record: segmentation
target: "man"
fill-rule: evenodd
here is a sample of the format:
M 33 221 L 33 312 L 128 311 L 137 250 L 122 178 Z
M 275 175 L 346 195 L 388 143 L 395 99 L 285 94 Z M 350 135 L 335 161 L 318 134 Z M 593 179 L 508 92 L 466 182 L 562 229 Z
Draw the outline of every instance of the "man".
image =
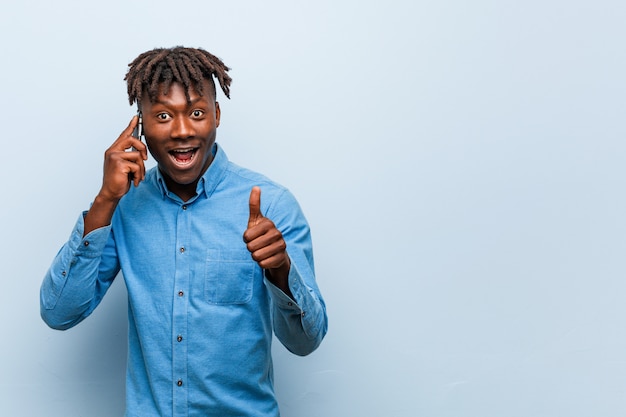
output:
M 60 250 L 42 283 L 40 297 L 42 318 L 53 329 L 68 329 L 86 318 L 97 306 L 121 269 L 128 292 L 129 338 L 126 389 L 126 416 L 279 416 L 273 389 L 271 350 L 272 330 L 289 351 L 304 356 L 317 348 L 328 329 L 325 305 L 315 281 L 310 229 L 296 201 L 289 191 L 263 176 L 232 164 L 215 139 L 221 116 L 213 76 L 228 98 L 231 79 L 222 60 L 201 49 L 177 47 L 169 49 L 157 49 L 140 54 L 130 65 L 126 78 L 130 104 L 138 103 L 146 144 L 132 134 L 141 121 L 137 115 L 105 154 L 103 184 L 88 211 L 80 215 L 68 242 Z M 159 166 L 146 172 L 144 165 L 148 150 Z

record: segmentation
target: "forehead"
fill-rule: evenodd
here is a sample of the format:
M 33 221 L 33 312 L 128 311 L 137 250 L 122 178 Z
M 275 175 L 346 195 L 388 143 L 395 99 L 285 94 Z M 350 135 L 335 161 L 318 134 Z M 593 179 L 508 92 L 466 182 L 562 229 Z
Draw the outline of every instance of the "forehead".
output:
M 193 82 L 187 87 L 178 81 L 166 82 L 162 82 L 158 84 L 156 94 L 150 94 L 145 88 L 142 100 L 142 105 L 167 104 L 178 104 L 184 102 L 188 104 L 201 101 L 215 102 L 215 87 L 213 82 L 204 78 L 200 84 L 198 89 L 198 83 Z

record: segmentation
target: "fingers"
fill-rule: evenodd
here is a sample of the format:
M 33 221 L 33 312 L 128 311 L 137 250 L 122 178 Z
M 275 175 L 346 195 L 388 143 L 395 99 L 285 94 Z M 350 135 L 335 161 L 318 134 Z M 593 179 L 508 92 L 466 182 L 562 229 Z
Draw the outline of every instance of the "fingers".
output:
M 267 218 L 263 218 L 259 224 L 255 227 L 253 232 L 247 231 L 245 237 L 253 239 L 246 242 L 247 248 L 251 254 L 252 258 L 263 268 L 270 269 L 279 267 L 285 263 L 287 257 L 286 252 L 286 244 L 281 233 L 275 226 L 273 222 Z
M 132 136 L 133 132 L 136 127 L 138 123 L 138 115 L 134 115 L 129 123 L 129 124 L 122 132 L 115 143 L 116 144 L 119 142 L 126 140 L 130 137 L 130 138 L 134 138 L 134 136 Z
M 138 115 L 134 115 L 129 123 L 129 124 L 123 133 L 127 132 L 129 130 L 132 135 L 133 130 L 134 130 L 138 123 L 139 119 Z
M 114 200 L 121 198 L 129 189 L 131 182 L 136 186 L 145 178 L 145 167 L 144 162 L 137 152 L 113 151 L 115 152 L 108 152 L 105 156 L 103 186 L 103 191 L 105 195 Z
M 124 157 L 122 162 L 123 166 L 123 170 L 128 171 L 128 178 L 132 181 L 135 186 L 138 186 L 140 182 L 145 179 L 145 166 L 144 161 L 141 156 L 137 156 L 137 152 L 124 152 Z
M 260 267 L 264 269 L 268 269 L 268 270 L 280 268 L 288 262 L 288 257 L 286 257 L 284 252 L 282 252 L 259 260 L 255 259 Z M 253 259 L 256 257 L 253 253 Z
M 138 164 L 130 165 L 131 173 L 129 177 L 130 178 L 131 178 L 135 187 L 139 186 L 139 183 L 145 179 L 145 166 L 143 162 L 143 160 L 141 160 Z
M 138 146 L 144 146 L 144 150 L 132 150 L 124 149 L 123 140 L 118 139 L 105 153 L 105 166 L 110 165 L 118 168 L 115 171 L 121 170 L 127 173 L 132 173 L 135 179 L 143 180 L 145 176 L 145 166 L 144 161 L 146 160 L 145 147 L 140 141 Z
M 244 233 L 244 240 L 254 260 L 263 268 L 277 268 L 285 263 L 286 255 L 286 244 L 283 238 L 282 234 L 271 220 L 263 216 L 261 212 L 261 191 L 260 187 L 256 186 L 251 189 L 249 201 L 249 216 L 247 229 Z
M 247 228 L 243 235 L 244 242 L 254 261 L 269 274 L 267 276 L 271 282 L 291 297 L 292 296 L 288 281 L 289 272 L 291 267 L 291 262 L 287 252 L 287 245 L 281 232 L 272 221 L 272 220 L 263 216 L 260 206 L 261 190 L 257 185 L 251 189 L 249 201 L 249 216 Z
M 139 152 L 143 160 L 147 160 L 147 146 L 137 138 L 132 135 L 138 123 L 138 116 L 134 115 L 129 124 L 122 132 L 118 138 L 113 144 L 110 149 L 112 151 L 116 151 Z
M 248 229 L 256 225 L 263 217 L 260 208 L 260 204 L 261 190 L 258 186 L 254 186 L 251 191 L 249 201 L 249 210 Z
M 132 137 L 132 133 L 138 122 L 138 117 L 134 116 L 127 127 L 123 130 L 121 134 L 105 153 L 103 186 L 101 191 L 103 195 L 113 200 L 121 198 L 128 190 L 131 183 L 137 186 L 144 180 L 146 171 L 144 161 L 147 160 L 147 149 L 146 145 L 136 138 Z
M 252 228 L 247 230 L 244 234 L 244 240 L 250 252 L 256 252 L 266 247 L 274 246 L 278 241 L 277 250 L 284 250 L 285 246 L 282 234 L 271 220 L 267 218 L 263 218 Z
M 145 144 L 133 136 L 133 133 L 139 121 L 139 117 L 135 114 L 132 118 L 129 124 L 120 135 L 114 144 L 111 146 L 110 151 L 115 152 L 119 152 L 124 151 L 122 158 L 126 160 L 137 164 L 137 167 L 131 167 L 132 178 L 136 187 L 145 177 L 145 166 L 143 161 L 147 160 L 147 148 Z

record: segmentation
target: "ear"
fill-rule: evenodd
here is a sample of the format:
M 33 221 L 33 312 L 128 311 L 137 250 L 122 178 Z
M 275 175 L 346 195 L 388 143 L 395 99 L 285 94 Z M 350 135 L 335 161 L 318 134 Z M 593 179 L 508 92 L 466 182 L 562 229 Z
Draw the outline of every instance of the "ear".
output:
M 219 127 L 220 121 L 220 117 L 221 113 L 219 105 L 219 104 L 216 100 L 215 105 L 215 113 L 216 127 Z

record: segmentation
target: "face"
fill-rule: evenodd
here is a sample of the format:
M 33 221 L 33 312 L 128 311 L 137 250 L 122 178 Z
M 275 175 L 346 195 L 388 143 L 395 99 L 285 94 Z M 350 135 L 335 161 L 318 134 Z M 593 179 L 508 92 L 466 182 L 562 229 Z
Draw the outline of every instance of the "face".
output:
M 204 97 L 192 87 L 189 92 L 191 103 L 187 102 L 183 85 L 174 82 L 166 95 L 161 92 L 153 103 L 145 94 L 141 104 L 146 142 L 151 154 L 157 162 L 169 189 L 185 201 L 195 195 L 197 182 L 212 162 L 211 149 L 216 139 L 216 129 L 219 125 L 220 115 L 219 104 L 215 101 L 210 84 L 205 80 L 203 86 Z

